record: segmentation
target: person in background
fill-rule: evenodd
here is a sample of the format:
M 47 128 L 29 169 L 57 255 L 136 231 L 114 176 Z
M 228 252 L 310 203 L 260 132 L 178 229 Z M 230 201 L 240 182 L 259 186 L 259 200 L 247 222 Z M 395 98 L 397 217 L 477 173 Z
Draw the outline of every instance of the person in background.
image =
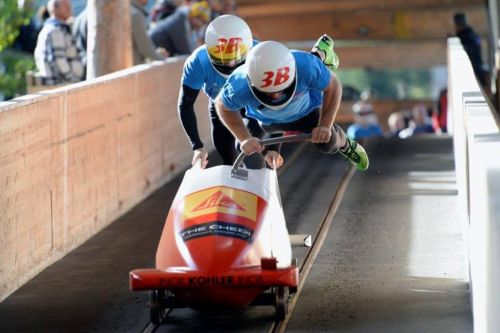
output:
M 43 25 L 48 18 L 50 18 L 50 15 L 48 11 L 47 6 L 43 6 L 43 5 L 38 8 L 36 16 L 39 22 L 39 24 L 43 26 Z
M 436 110 L 437 112 L 433 114 L 433 122 L 435 131 L 441 133 L 447 133 L 447 107 L 448 105 L 447 100 L 447 96 L 448 90 L 445 88 L 441 90 L 438 98 Z
M 406 121 L 402 111 L 398 111 L 390 114 L 388 118 L 388 123 L 389 131 L 388 136 L 391 137 L 395 137 L 399 138 L 401 136 L 399 135 L 406 127 Z
M 210 20 L 210 10 L 206 1 L 193 3 L 191 6 L 181 6 L 171 15 L 161 21 L 149 31 L 149 35 L 156 46 L 166 49 L 170 56 L 181 55 L 189 55 L 199 46 L 203 44 L 199 34 Z
M 153 25 L 169 16 L 174 13 L 177 8 L 181 5 L 182 1 L 178 0 L 157 0 L 154 6 L 151 11 L 150 17 Z
M 429 133 L 434 133 L 434 131 L 427 107 L 423 104 L 418 104 L 412 108 L 412 121 L 410 126 L 414 127 L 413 134 L 414 135 Z
M 148 3 L 148 0 L 131 0 L 131 25 L 132 35 L 133 53 L 134 65 L 142 64 L 147 60 L 164 60 L 168 55 L 165 49 L 160 47 L 155 49 L 155 47 L 151 39 L 147 34 L 148 24 L 148 14 L 145 7 Z
M 68 0 L 49 0 L 47 6 L 50 18 L 46 20 L 42 29 L 38 37 L 34 55 L 37 68 L 42 79 L 42 85 L 53 85 L 63 83 L 68 83 L 81 81 L 83 77 L 83 66 L 73 39 L 70 28 L 66 23 L 68 19 L 72 14 L 71 2 Z
M 33 54 L 36 46 L 37 41 L 37 37 L 41 29 L 42 25 L 37 21 L 36 16 L 32 16 L 27 24 L 23 25 L 19 28 L 19 34 L 14 43 L 14 48 L 21 51 L 28 53 Z M 19 9 L 33 14 L 34 0 L 18 0 L 18 5 Z
M 373 105 L 369 101 L 369 92 L 364 92 L 362 95 L 362 100 L 357 102 L 353 105 L 352 110 L 354 114 L 354 124 L 351 124 L 347 129 L 347 135 L 355 140 L 359 140 L 365 138 L 375 137 L 379 137 L 383 136 L 383 132 L 378 122 L 378 119 L 374 112 Z
M 72 34 L 81 60 L 84 68 L 84 73 L 86 72 L 87 58 L 87 7 L 74 19 L 72 26 Z
M 210 21 L 214 20 L 217 17 L 223 15 L 229 14 L 234 15 L 238 15 L 237 12 L 237 6 L 235 1 L 233 0 L 207 0 L 209 6 L 211 11 L 211 16 Z
M 470 60 L 475 74 L 483 88 L 487 89 L 489 93 L 489 74 L 485 64 L 483 62 L 481 54 L 481 43 L 480 38 L 470 25 L 468 23 L 466 15 L 462 12 L 454 13 L 453 19 L 455 27 L 456 35 L 460 40 L 462 45 Z
M 400 138 L 406 138 L 412 136 L 431 133 L 435 133 L 426 106 L 422 104 L 418 104 L 413 107 L 411 114 L 412 116 L 408 127 L 399 133 Z
M 237 5 L 235 0 L 223 0 L 224 4 L 223 9 L 223 13 L 226 14 L 231 14 L 236 15 L 237 13 Z

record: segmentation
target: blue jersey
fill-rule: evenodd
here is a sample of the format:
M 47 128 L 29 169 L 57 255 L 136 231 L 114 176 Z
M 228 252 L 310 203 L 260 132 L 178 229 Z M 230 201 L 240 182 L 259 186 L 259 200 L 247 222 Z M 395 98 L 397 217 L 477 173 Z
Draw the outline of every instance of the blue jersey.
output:
M 294 56 L 296 64 L 296 76 L 297 86 L 294 94 L 290 102 L 285 108 L 278 110 L 273 110 L 268 108 L 261 104 L 253 94 L 247 80 L 245 69 L 246 65 L 241 66 L 231 74 L 221 92 L 221 99 L 226 108 L 232 111 L 237 111 L 245 107 L 247 116 L 254 118 L 265 124 L 278 123 L 288 123 L 302 118 L 321 105 L 322 101 L 322 91 L 326 89 L 329 83 L 331 75 L 326 66 L 315 56 L 307 52 L 292 50 L 292 55 Z
M 210 61 L 206 45 L 202 45 L 195 50 L 187 59 L 184 65 L 183 73 L 181 83 L 195 90 L 203 89 L 206 95 L 213 99 L 215 99 L 219 92 L 222 88 L 226 81 L 226 78 L 218 72 L 214 68 Z M 253 39 L 253 47 L 259 42 Z
M 225 83 L 226 82 L 226 78 L 216 71 L 212 65 L 209 58 L 208 52 L 205 45 L 202 45 L 195 50 L 188 58 L 185 63 L 181 83 L 193 89 L 199 90 L 203 88 L 204 93 L 213 99 L 215 99 L 217 95 Z

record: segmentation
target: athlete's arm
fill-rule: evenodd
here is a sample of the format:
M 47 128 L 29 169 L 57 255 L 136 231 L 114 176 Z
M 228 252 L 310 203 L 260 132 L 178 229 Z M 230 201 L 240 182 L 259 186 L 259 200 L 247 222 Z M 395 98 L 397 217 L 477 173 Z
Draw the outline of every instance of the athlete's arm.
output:
M 332 73 L 330 77 L 329 84 L 323 92 L 323 101 L 320 118 L 318 125 L 312 132 L 312 142 L 316 143 L 323 142 L 328 142 L 330 139 L 332 127 L 339 108 L 342 95 L 342 85 L 338 78 Z
M 258 138 L 252 136 L 247 129 L 239 112 L 234 112 L 229 109 L 225 107 L 219 95 L 215 100 L 215 104 L 216 110 L 221 120 L 224 124 L 231 132 L 235 138 L 239 141 L 242 150 L 246 155 L 250 155 L 256 152 L 260 152 L 263 148 L 260 144 Z
M 203 144 L 200 139 L 197 127 L 197 121 L 194 109 L 194 104 L 199 93 L 199 89 L 193 89 L 186 85 L 182 85 L 179 93 L 178 108 L 178 112 L 181 123 L 194 151 L 192 161 L 193 166 L 199 159 L 202 168 L 205 168 L 208 162 L 208 152 L 203 148 Z
M 193 89 L 186 85 L 182 85 L 179 92 L 178 109 L 178 113 L 184 130 L 191 144 L 193 150 L 195 150 L 203 147 L 203 144 L 200 139 L 198 130 L 197 125 L 197 120 L 196 115 L 194 109 L 194 104 L 196 100 L 200 90 Z

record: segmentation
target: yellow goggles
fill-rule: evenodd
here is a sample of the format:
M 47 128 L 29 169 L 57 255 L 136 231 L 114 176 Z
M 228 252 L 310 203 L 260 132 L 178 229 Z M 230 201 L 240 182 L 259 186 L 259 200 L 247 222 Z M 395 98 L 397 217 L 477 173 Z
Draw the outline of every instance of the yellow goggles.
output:
M 213 63 L 215 64 L 227 66 L 233 66 L 239 63 L 245 59 L 248 52 L 248 47 L 243 43 L 241 38 L 219 38 L 217 45 L 208 48 L 208 52 Z

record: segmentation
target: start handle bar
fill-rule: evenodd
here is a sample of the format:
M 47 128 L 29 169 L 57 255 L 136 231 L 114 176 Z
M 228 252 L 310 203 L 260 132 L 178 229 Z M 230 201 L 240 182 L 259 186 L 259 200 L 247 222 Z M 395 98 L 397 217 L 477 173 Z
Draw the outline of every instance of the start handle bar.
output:
M 266 146 L 276 144 L 294 142 L 310 140 L 312 136 L 311 133 L 301 134 L 271 138 L 258 141 L 262 146 Z M 248 179 L 248 171 L 239 168 L 246 156 L 244 152 L 241 152 L 234 163 L 231 172 L 232 177 L 244 180 Z

